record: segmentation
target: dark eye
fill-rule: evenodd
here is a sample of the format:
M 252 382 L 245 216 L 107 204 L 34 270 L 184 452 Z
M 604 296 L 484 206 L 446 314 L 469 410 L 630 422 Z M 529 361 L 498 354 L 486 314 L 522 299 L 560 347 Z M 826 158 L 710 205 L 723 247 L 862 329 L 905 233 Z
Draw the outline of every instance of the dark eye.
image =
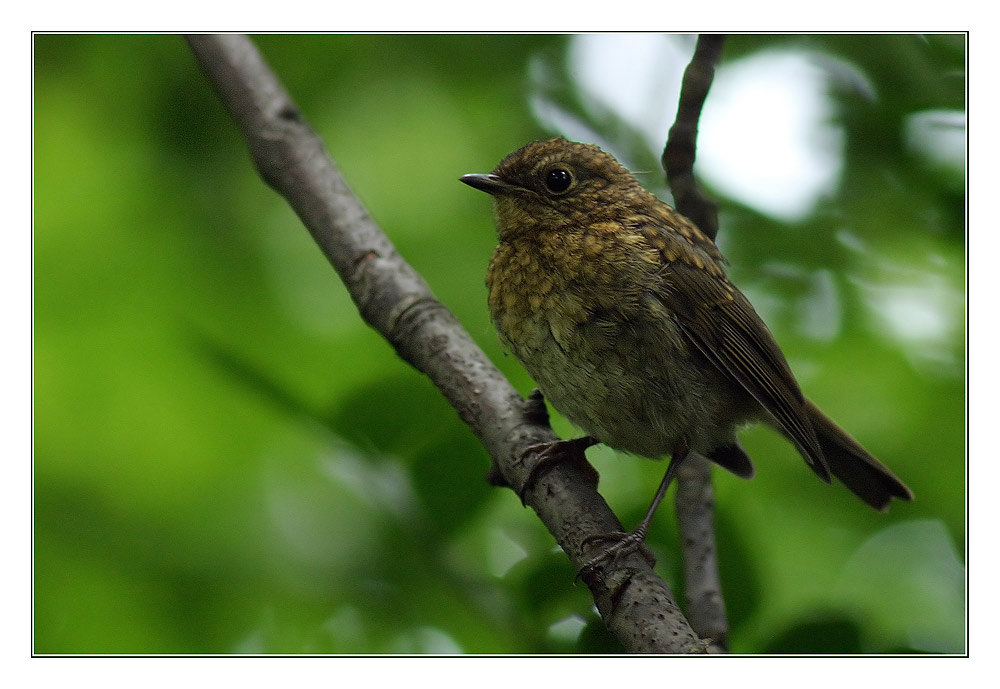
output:
M 560 194 L 564 192 L 569 188 L 573 181 L 573 176 L 569 171 L 563 168 L 553 168 L 546 173 L 545 180 L 545 185 L 548 190 L 555 194 Z

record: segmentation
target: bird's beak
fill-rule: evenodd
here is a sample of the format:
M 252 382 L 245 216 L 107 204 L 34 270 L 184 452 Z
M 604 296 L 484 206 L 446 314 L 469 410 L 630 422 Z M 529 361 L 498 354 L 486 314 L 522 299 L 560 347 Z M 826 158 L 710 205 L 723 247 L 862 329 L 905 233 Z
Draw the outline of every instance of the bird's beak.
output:
M 461 177 L 460 181 L 472 187 L 492 195 L 505 192 L 516 187 L 506 182 L 498 176 L 493 174 L 466 174 Z

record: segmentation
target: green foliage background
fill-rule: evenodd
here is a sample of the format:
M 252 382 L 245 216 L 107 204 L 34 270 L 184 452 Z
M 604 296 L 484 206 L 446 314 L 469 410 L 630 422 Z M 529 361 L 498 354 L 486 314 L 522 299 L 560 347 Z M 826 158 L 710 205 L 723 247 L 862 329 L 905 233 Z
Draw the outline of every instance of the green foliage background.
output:
M 236 129 L 178 36 L 35 36 L 34 167 L 34 650 L 38 653 L 504 653 L 617 652 L 568 562 L 534 516 L 511 492 L 486 486 L 487 455 L 434 388 L 361 322 L 344 288 L 287 206 L 256 177 Z M 919 499 L 876 515 L 842 489 L 817 482 L 789 445 L 763 429 L 743 435 L 759 474 L 750 484 L 717 472 L 719 538 L 734 652 L 960 652 L 965 650 L 964 176 L 915 159 L 900 136 L 903 118 L 919 109 L 964 109 L 964 36 L 733 36 L 727 61 L 776 46 L 817 51 L 853 64 L 875 85 L 875 100 L 837 92 L 838 117 L 847 131 L 844 173 L 836 194 L 804 221 L 784 225 L 723 197 L 720 242 L 733 263 L 733 277 L 759 305 L 809 394 L 907 481 Z M 377 221 L 491 357 L 525 394 L 532 384 L 515 361 L 500 351 L 486 313 L 483 274 L 494 240 L 487 199 L 456 182 L 461 173 L 488 171 L 502 156 L 531 139 L 555 135 L 531 119 L 529 62 L 541 55 L 556 65 L 563 105 L 592 121 L 563 61 L 569 37 L 534 35 L 259 36 L 258 44 Z M 912 286 L 955 321 L 942 339 L 905 341 L 891 335 L 863 291 Z M 642 515 L 664 466 L 592 449 L 606 497 L 627 526 Z M 843 320 L 834 337 L 820 340 L 802 328 L 815 276 L 831 279 Z M 650 537 L 661 571 L 680 592 L 674 517 L 664 508 Z M 635 133 L 606 120 L 593 125 L 654 170 L 656 151 L 638 151 Z M 845 228 L 867 248 L 857 252 L 838 238 Z

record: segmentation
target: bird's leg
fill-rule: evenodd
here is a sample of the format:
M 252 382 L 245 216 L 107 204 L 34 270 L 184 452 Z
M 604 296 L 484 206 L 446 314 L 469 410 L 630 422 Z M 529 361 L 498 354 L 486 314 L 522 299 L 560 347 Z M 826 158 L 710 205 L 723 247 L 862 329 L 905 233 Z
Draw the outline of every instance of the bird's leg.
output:
M 625 555 L 640 550 L 652 567 L 656 561 L 645 545 L 645 539 L 656 511 L 663 499 L 681 463 L 688 456 L 690 449 L 686 440 L 682 438 L 673 452 L 666 471 L 650 506 L 645 515 L 636 528 L 629 532 L 616 532 L 589 537 L 581 543 L 584 547 L 596 541 L 610 542 L 609 546 L 601 553 L 587 562 L 580 568 L 577 577 L 585 579 L 601 566 L 609 562 L 613 562 Z
M 525 495 L 541 477 L 556 465 L 566 461 L 577 462 L 582 469 L 588 474 L 595 486 L 599 477 L 596 470 L 587 462 L 584 452 L 587 448 L 600 442 L 591 436 L 584 436 L 579 438 L 548 443 L 542 443 L 530 446 L 522 452 L 522 461 L 529 455 L 535 453 L 536 457 L 523 484 L 518 492 L 523 504 L 525 504 Z
M 600 441 L 589 436 L 574 439 L 533 445 L 526 448 L 521 455 L 522 463 L 532 454 L 536 455 L 527 477 L 518 491 L 522 504 L 525 504 L 525 495 L 534 486 L 538 479 L 557 464 L 567 461 L 577 462 L 591 478 L 595 487 L 599 478 L 596 471 L 586 460 L 584 450 Z M 540 390 L 534 389 L 525 402 L 524 416 L 527 421 L 541 425 L 548 425 L 549 419 L 543 396 Z

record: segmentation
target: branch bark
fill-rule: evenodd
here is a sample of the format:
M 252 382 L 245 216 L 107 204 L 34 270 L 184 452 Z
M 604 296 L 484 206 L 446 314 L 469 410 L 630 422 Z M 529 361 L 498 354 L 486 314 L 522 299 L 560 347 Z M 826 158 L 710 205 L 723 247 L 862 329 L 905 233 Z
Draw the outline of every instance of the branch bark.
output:
M 728 626 L 718 570 L 714 528 L 714 495 L 711 484 L 711 466 L 709 460 L 692 453 L 678 469 L 675 508 L 681 533 L 685 578 L 685 608 L 691 625 L 700 636 L 713 640 L 713 650 L 725 651 L 727 647 Z M 662 158 L 662 162 L 678 211 L 691 219 L 714 240 L 718 229 L 717 204 L 702 191 L 693 174 L 699 118 L 714 77 L 714 68 L 721 55 L 726 36 L 701 34 L 698 38 L 694 54 L 684 74 L 675 123 L 671 128 Z
M 674 498 L 683 555 L 685 586 L 684 590 L 685 610 L 692 627 L 701 637 L 712 640 L 711 650 L 725 653 L 728 649 L 728 625 L 720 579 L 714 529 L 714 511 L 715 501 L 711 483 L 711 463 L 699 455 L 690 455 L 677 469 L 678 489 Z
M 432 380 L 487 449 L 493 461 L 491 476 L 509 486 L 523 486 L 532 464 L 524 449 L 557 438 L 484 355 L 446 307 L 435 298 L 425 281 L 405 262 L 344 181 L 319 139 L 302 117 L 288 94 L 247 37 L 238 35 L 198 35 L 187 39 L 200 65 L 243 132 L 256 168 L 265 182 L 286 198 L 343 280 L 365 321 L 389 341 L 401 357 Z M 602 575 L 587 582 L 606 624 L 627 651 L 642 653 L 705 653 L 706 648 L 683 616 L 668 585 L 654 573 L 642 556 L 636 552 L 608 566 Z M 599 546 L 581 547 L 587 537 L 623 529 L 620 523 L 595 489 L 588 473 L 574 463 L 565 462 L 540 477 L 525 497 L 578 569 L 597 553 Z

